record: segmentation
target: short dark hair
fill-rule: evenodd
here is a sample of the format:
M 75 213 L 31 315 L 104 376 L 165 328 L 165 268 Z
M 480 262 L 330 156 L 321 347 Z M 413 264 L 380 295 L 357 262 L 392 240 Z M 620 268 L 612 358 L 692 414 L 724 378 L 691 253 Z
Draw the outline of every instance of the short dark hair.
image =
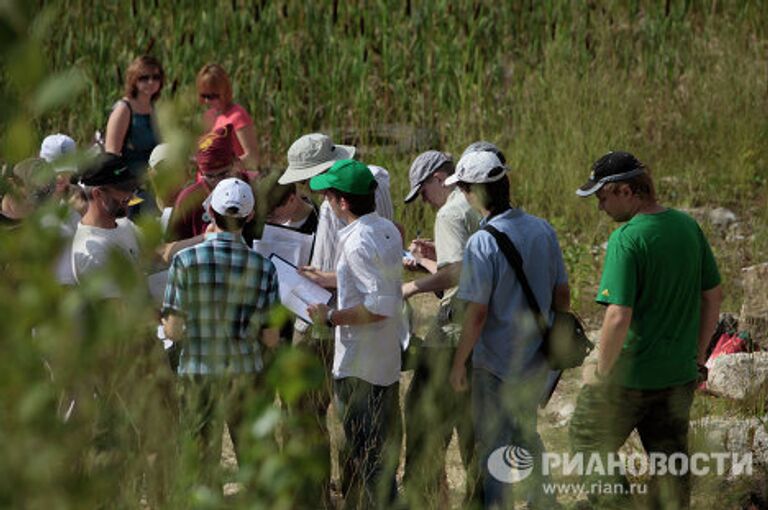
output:
M 248 217 L 238 217 L 220 214 L 212 210 L 214 221 L 217 227 L 225 231 L 234 233 L 243 229 L 248 220 Z M 227 210 L 228 213 L 235 214 L 238 212 L 238 208 L 232 207 Z
M 628 185 L 633 194 L 634 194 L 645 200 L 654 201 L 656 200 L 655 188 L 649 169 L 644 166 L 644 172 L 641 174 L 625 180 L 608 183 L 604 184 L 604 188 L 611 193 L 615 193 L 619 185 L 624 184 Z
M 432 174 L 436 173 L 441 172 L 449 176 L 455 174 L 455 166 L 453 162 L 449 160 L 445 162 L 441 165 L 435 170 L 434 170 Z
M 347 202 L 349 206 L 349 211 L 355 216 L 359 217 L 372 212 L 376 211 L 375 190 L 377 186 L 377 182 L 373 181 L 370 192 L 365 195 L 360 195 L 347 193 L 334 188 L 330 188 L 326 191 L 339 199 L 344 198 Z
M 290 183 L 285 185 L 277 184 L 270 192 L 270 194 L 267 198 L 269 205 L 269 212 L 270 212 L 277 208 L 286 205 L 289 199 L 292 195 L 296 194 L 297 190 L 295 183 Z
M 465 192 L 472 191 L 478 196 L 484 209 L 488 210 L 492 215 L 497 214 L 509 208 L 510 204 L 510 185 L 508 177 L 506 176 L 496 181 L 488 183 L 468 183 L 460 181 L 457 184 L 460 189 Z

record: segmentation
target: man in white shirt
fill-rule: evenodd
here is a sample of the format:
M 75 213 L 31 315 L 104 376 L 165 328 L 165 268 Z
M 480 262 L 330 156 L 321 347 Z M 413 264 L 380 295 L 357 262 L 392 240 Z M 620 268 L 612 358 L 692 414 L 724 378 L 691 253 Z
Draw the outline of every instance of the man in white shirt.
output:
M 115 304 L 120 311 L 129 293 L 116 279 L 117 273 L 134 272 L 139 286 L 144 283 L 140 265 L 139 233 L 135 224 L 126 217 L 129 205 L 137 188 L 137 182 L 123 159 L 117 155 L 106 153 L 98 156 L 79 177 L 80 184 L 84 187 L 88 205 L 73 237 L 72 264 L 75 277 L 80 285 L 91 278 L 100 283 L 99 299 L 90 310 L 97 314 L 109 313 L 110 307 Z M 131 433 L 142 434 L 144 428 L 160 420 L 173 428 L 175 403 L 171 374 L 161 354 L 159 343 L 148 341 L 149 335 L 138 334 L 134 337 L 109 338 L 116 348 L 113 352 L 109 343 L 100 345 L 110 363 L 105 363 L 99 373 L 87 374 L 85 380 L 93 379 L 95 388 L 89 395 L 117 393 L 117 398 L 104 398 L 98 400 L 97 429 L 104 430 L 108 438 L 98 440 L 108 445 L 119 437 L 119 431 L 111 429 L 111 422 L 102 421 L 112 416 L 122 416 L 117 422 L 125 424 L 131 423 Z M 146 451 L 156 454 L 154 462 L 147 464 L 146 469 L 150 492 L 161 491 L 165 473 L 174 454 L 166 443 L 158 441 L 161 436 L 148 434 L 153 443 L 145 445 Z M 202 236 L 160 246 L 155 255 L 166 262 L 178 251 L 203 240 Z M 137 373 L 147 377 L 141 384 L 137 384 Z M 134 413 L 129 417 L 122 414 L 127 412 Z
M 85 189 L 88 202 L 88 209 L 78 225 L 73 239 L 72 258 L 72 265 L 75 278 L 79 283 L 89 274 L 106 267 L 111 256 L 122 256 L 127 263 L 124 267 L 135 270 L 138 266 L 139 252 L 138 231 L 134 223 L 127 219 L 128 208 L 138 184 L 122 158 L 108 154 L 99 157 L 92 168 L 81 177 L 80 182 Z M 111 282 L 103 287 L 103 298 L 120 298 L 120 290 L 115 282 Z
M 99 156 L 78 180 L 85 190 L 89 206 L 78 225 L 73 239 L 72 254 L 72 265 L 75 278 L 79 284 L 86 275 L 104 269 L 108 264 L 111 256 L 123 257 L 127 263 L 125 269 L 138 271 L 139 259 L 139 232 L 135 224 L 127 218 L 128 209 L 138 185 L 137 181 L 122 157 L 112 154 L 106 153 Z M 167 264 L 176 252 L 203 240 L 203 235 L 159 246 L 156 254 L 162 262 Z M 115 282 L 108 282 L 103 288 L 103 298 L 120 298 L 120 290 Z
M 322 328 L 309 329 L 305 322 L 297 320 L 292 344 L 308 351 L 319 358 L 325 370 L 324 384 L 319 390 L 310 392 L 299 401 L 301 411 L 316 418 L 312 422 L 317 429 L 309 432 L 317 435 L 318 447 L 325 450 L 321 455 L 328 459 L 325 477 L 321 491 L 322 505 L 327 508 L 335 506 L 330 498 L 330 484 L 331 462 L 330 435 L 325 421 L 332 394 L 331 377 L 332 344 L 329 338 L 324 338 Z M 321 133 L 312 133 L 301 136 L 290 147 L 287 152 L 288 167 L 278 180 L 281 185 L 295 184 L 298 191 L 308 193 L 307 184 L 311 178 L 322 174 L 339 160 L 352 159 L 356 151 L 355 147 L 334 144 L 330 137 Z M 336 268 L 338 250 L 337 243 L 338 233 L 347 225 L 346 221 L 335 214 L 328 200 L 323 200 L 315 228 L 315 238 L 312 257 L 308 277 L 312 278 L 317 272 L 332 273 Z M 393 220 L 393 207 L 389 190 L 389 174 L 383 167 L 368 166 L 377 183 L 374 193 L 376 213 L 382 218 Z
M 335 268 L 338 293 L 338 309 L 322 304 L 311 305 L 308 310 L 316 325 L 324 323 L 335 329 L 335 341 L 333 367 L 335 405 L 342 419 L 346 438 L 346 448 L 342 454 L 343 492 L 348 506 L 369 508 L 387 506 L 392 503 L 396 495 L 394 472 L 385 460 L 390 454 L 385 447 L 398 413 L 397 403 L 401 357 L 400 344 L 406 333 L 402 319 L 402 240 L 399 232 L 393 223 L 375 213 L 375 178 L 367 166 L 354 160 L 342 160 L 334 164 L 326 173 L 312 178 L 309 185 L 313 191 L 323 191 L 330 207 L 347 225 L 338 234 L 338 261 Z

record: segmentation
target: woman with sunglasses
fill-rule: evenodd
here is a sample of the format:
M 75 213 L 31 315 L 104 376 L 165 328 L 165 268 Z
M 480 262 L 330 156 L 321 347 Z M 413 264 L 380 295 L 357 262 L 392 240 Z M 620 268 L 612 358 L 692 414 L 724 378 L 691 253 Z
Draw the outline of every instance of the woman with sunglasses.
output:
M 160 62 L 153 57 L 144 55 L 134 60 L 128 68 L 125 80 L 125 94 L 114 106 L 109 118 L 106 131 L 105 151 L 122 155 L 125 161 L 131 165 L 146 167 L 152 150 L 159 142 L 154 117 L 154 103 L 160 95 L 164 81 L 164 73 Z
M 234 127 L 235 135 L 232 139 L 234 153 L 247 170 L 257 170 L 259 165 L 258 154 L 258 145 L 253 120 L 245 109 L 240 105 L 233 102 L 231 81 L 223 67 L 217 64 L 211 63 L 202 67 L 197 76 L 196 83 L 200 103 L 208 108 L 203 116 L 204 127 L 207 133 L 230 124 Z

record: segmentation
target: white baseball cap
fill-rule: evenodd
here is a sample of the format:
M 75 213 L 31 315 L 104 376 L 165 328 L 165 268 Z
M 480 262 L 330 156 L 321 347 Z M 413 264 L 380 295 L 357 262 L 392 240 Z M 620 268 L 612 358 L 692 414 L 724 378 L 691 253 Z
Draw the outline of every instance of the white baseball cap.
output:
M 42 142 L 40 150 L 39 157 L 50 163 L 56 159 L 68 153 L 73 153 L 76 149 L 76 143 L 72 138 L 64 134 L 58 133 L 47 136 Z
M 76 150 L 76 143 L 72 138 L 64 134 L 58 133 L 47 136 L 43 141 L 40 148 L 39 157 L 49 163 L 51 163 L 65 155 L 73 155 Z M 56 172 L 74 172 L 78 168 L 69 160 L 72 158 L 66 158 L 65 164 L 54 165 Z
M 497 181 L 501 179 L 506 175 L 507 169 L 499 159 L 493 152 L 483 151 L 471 152 L 462 156 L 457 165 L 455 173 L 447 178 L 444 182 L 444 186 L 450 186 L 458 182 L 473 183 L 488 183 Z
M 151 153 L 149 157 L 148 163 L 151 168 L 155 168 L 160 163 L 168 159 L 170 152 L 169 143 L 163 143 L 155 146 Z
M 247 183 L 237 178 L 228 178 L 219 182 L 213 191 L 210 196 L 210 205 L 213 210 L 218 213 L 224 215 L 242 218 L 248 216 L 253 210 L 255 201 L 251 186 Z

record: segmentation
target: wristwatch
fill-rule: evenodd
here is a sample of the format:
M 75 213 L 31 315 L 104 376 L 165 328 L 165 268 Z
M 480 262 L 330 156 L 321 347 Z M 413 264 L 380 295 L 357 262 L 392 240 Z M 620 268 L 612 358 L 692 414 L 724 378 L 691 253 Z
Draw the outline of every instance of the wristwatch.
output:
M 332 308 L 329 308 L 327 313 L 326 316 L 326 326 L 330 328 L 334 328 L 336 326 L 333 322 L 333 314 L 336 310 Z

